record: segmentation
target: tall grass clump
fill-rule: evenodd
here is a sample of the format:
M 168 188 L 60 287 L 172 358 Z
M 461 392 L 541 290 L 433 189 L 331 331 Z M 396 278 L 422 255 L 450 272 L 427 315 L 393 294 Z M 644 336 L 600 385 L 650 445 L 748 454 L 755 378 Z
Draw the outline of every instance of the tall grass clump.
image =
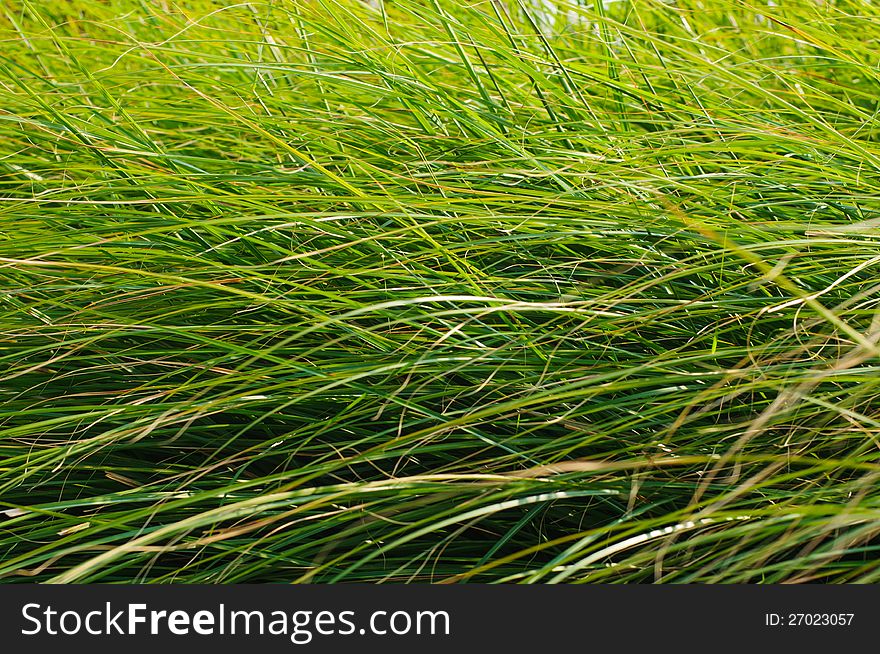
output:
M 863 0 L 622 0 L 599 2 L 508 0 L 31 1 L 1 0 L 0 43 L 0 581 L 29 582 L 876 582 L 880 577 L 880 4 Z

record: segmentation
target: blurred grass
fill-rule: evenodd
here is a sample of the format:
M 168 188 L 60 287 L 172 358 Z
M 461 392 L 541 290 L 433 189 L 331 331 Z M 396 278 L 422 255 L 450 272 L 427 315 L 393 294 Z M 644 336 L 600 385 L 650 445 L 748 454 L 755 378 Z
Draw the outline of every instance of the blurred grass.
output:
M 526 582 L 874 582 L 878 580 L 880 384 L 880 246 L 880 7 L 866 0 L 785 2 L 619 0 L 602 4 L 443 0 L 210 2 L 1 2 L 0 28 L 0 581 L 195 583 L 341 581 Z

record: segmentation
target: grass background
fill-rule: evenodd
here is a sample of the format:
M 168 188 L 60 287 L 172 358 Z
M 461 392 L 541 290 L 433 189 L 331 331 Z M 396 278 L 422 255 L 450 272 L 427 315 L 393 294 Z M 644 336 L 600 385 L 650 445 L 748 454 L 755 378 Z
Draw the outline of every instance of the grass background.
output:
M 878 579 L 880 385 L 880 246 L 880 6 L 864 0 L 534 2 L 441 0 L 94 1 L 38 2 L 3 0 L 0 21 L 0 578 L 4 582 L 806 582 L 872 582 Z

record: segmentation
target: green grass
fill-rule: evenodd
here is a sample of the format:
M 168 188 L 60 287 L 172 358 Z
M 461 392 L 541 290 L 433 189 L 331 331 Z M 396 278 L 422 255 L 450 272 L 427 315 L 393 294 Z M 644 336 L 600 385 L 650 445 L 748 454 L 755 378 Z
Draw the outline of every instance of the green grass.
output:
M 620 0 L 599 5 L 482 0 L 270 0 L 241 3 L 108 1 L 35 2 L 3 0 L 0 30 L 0 581 L 13 582 L 877 582 L 880 569 L 880 4 L 863 1 Z

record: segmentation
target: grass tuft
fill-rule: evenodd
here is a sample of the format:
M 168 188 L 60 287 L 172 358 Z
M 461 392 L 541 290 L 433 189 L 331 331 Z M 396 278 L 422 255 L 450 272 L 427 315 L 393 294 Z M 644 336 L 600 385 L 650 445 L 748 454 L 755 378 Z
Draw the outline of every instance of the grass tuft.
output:
M 537 2 L 530 0 L 286 0 L 245 3 L 4 0 L 0 25 L 0 581 L 202 583 L 263 582 L 877 582 L 880 578 L 880 283 L 880 5 L 866 0 Z

